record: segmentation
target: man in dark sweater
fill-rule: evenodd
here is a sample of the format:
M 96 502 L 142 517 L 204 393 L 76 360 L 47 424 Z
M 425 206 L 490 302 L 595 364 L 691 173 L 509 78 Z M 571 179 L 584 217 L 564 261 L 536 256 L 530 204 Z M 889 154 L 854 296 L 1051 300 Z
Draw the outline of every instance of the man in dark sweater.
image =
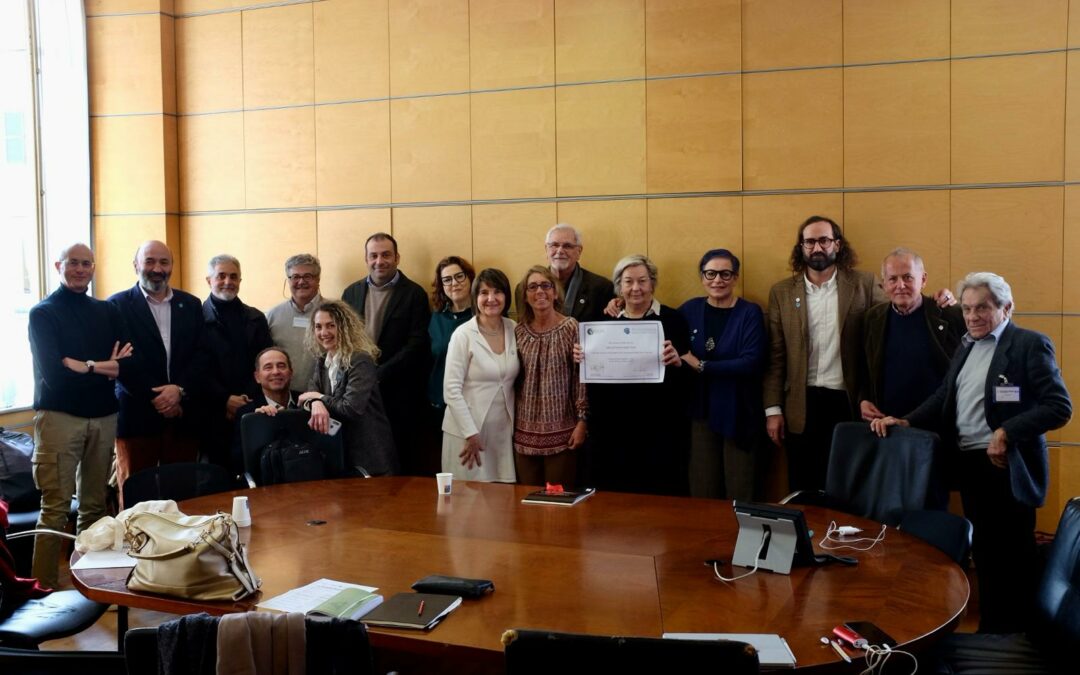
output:
M 131 345 L 126 342 L 123 322 L 115 305 L 92 298 L 87 291 L 96 267 L 92 251 L 83 244 L 74 244 L 62 252 L 55 266 L 60 276 L 61 287 L 29 311 L 29 335 L 34 365 L 35 448 L 33 458 L 35 483 L 42 494 L 38 528 L 63 530 L 67 523 L 73 493 L 79 492 L 77 531 L 82 531 L 106 514 L 106 487 L 116 432 L 118 405 L 112 380 L 131 367 Z M 44 586 L 55 588 L 57 584 L 60 537 L 40 535 L 36 538 L 33 557 L 33 574 Z
M 241 281 L 240 261 L 231 255 L 221 254 L 209 260 L 206 279 L 211 293 L 203 304 L 204 337 L 211 366 L 206 383 L 202 452 L 210 461 L 240 473 L 244 467 L 232 465 L 229 459 L 229 451 L 238 410 L 251 401 L 259 390 L 251 375 L 251 368 L 259 352 L 273 345 L 266 317 L 261 311 L 245 304 L 238 297 Z

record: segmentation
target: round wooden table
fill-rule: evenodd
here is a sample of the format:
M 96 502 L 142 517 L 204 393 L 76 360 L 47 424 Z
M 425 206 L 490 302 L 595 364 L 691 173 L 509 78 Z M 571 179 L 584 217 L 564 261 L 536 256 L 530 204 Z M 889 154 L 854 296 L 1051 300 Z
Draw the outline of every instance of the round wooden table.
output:
M 778 633 L 790 643 L 800 669 L 846 669 L 834 651 L 819 640 L 843 621 L 872 621 L 902 644 L 918 650 L 955 626 L 968 600 L 969 588 L 965 573 L 939 550 L 905 533 L 889 528 L 884 541 L 868 552 L 840 551 L 859 559 L 858 566 L 833 565 L 793 569 L 790 576 L 763 572 L 729 584 L 716 580 L 705 559 L 731 560 L 737 528 L 730 502 L 601 492 L 575 507 L 520 504 L 530 487 L 455 481 L 453 496 L 438 496 L 434 479 L 398 477 L 294 483 L 201 497 L 180 505 L 188 515 L 230 510 L 233 494 L 247 494 L 254 524 L 240 532 L 249 546 L 250 562 L 262 581 L 262 597 L 243 603 L 200 603 L 129 592 L 124 585 L 127 570 L 108 569 L 73 571 L 74 584 L 89 598 L 102 602 L 175 613 L 246 611 L 259 601 L 323 577 L 375 586 L 387 597 L 430 573 L 493 580 L 497 591 L 481 600 L 468 600 L 432 632 L 372 629 L 372 642 L 378 649 L 436 657 L 443 666 L 468 664 L 467 672 L 498 671 L 502 663 L 501 633 L 511 627 L 611 635 L 656 636 L 671 632 Z M 804 510 L 816 544 L 830 519 L 876 533 L 879 525 L 838 512 L 808 506 Z M 747 570 L 723 565 L 725 577 Z

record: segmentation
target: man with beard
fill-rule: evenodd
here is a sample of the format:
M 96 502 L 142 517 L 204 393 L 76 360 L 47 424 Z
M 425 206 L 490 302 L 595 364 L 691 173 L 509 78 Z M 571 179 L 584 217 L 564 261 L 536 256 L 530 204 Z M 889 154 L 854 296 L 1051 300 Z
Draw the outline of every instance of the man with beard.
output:
M 206 380 L 206 389 L 204 398 L 203 453 L 212 462 L 229 468 L 235 473 L 242 473 L 243 466 L 230 465 L 229 446 L 238 410 L 251 401 L 251 397 L 257 394 L 257 388 L 248 369 L 261 351 L 273 345 L 266 318 L 261 311 L 243 303 L 238 297 L 242 277 L 239 260 L 230 255 L 221 254 L 212 258 L 208 264 L 206 280 L 211 293 L 202 306 L 205 323 L 204 336 L 211 367 Z
M 169 286 L 173 264 L 173 253 L 162 241 L 147 241 L 138 249 L 133 262 L 138 278 L 136 285 L 109 298 L 118 308 L 124 320 L 138 366 L 130 375 L 117 383 L 116 392 L 119 403 L 116 446 L 118 484 L 121 489 L 128 476 L 140 470 L 162 464 L 196 460 L 198 447 L 197 422 L 193 413 L 206 371 L 205 355 L 202 350 L 203 315 L 200 302 L 195 296 Z
M 605 309 L 614 297 L 612 280 L 586 270 L 579 263 L 583 250 L 581 234 L 569 224 L 559 223 L 548 231 L 545 242 L 545 248 L 550 270 L 557 276 L 565 294 L 563 313 L 574 318 L 580 322 L 601 320 Z M 524 287 L 519 283 L 515 290 L 516 305 L 519 313 L 524 304 Z
M 768 313 L 770 356 L 763 387 L 767 434 L 774 444 L 787 449 L 789 486 L 791 490 L 824 488 L 833 429 L 837 423 L 853 419 L 854 406 L 858 401 L 858 379 L 863 315 L 871 306 L 886 299 L 871 274 L 854 270 L 858 258 L 835 222 L 823 216 L 811 216 L 799 226 L 790 261 L 793 275 L 776 283 L 771 289 Z

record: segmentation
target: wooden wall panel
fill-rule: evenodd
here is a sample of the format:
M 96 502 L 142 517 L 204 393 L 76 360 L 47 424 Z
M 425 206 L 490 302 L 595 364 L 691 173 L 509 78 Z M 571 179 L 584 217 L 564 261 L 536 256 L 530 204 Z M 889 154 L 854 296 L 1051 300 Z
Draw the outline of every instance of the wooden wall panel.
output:
M 949 154 L 949 63 L 937 62 L 845 69 L 843 94 L 844 110 L 844 185 L 849 186 L 925 185 L 948 184 L 950 175 Z
M 472 90 L 550 84 L 555 78 L 554 0 L 472 0 L 469 7 L 470 81 Z
M 719 198 L 686 198 L 649 200 L 648 205 L 648 253 L 659 269 L 659 282 L 656 295 L 665 304 L 677 308 L 688 299 L 705 294 L 698 271 L 697 263 L 706 251 L 715 248 L 726 248 L 743 260 L 742 198 L 737 197 Z M 737 291 L 742 290 L 741 281 Z
M 1063 342 L 1063 316 L 1028 316 L 1021 313 L 1012 316 L 1018 326 L 1039 332 L 1047 336 L 1055 346 L 1055 354 L 1060 368 L 1062 363 L 1061 352 L 1061 346 Z M 1061 430 L 1051 430 L 1045 434 L 1049 444 L 1053 444 L 1061 441 Z M 1014 298 L 1018 303 L 1020 299 L 1016 293 L 1014 284 Z
M 471 136 L 472 196 L 476 199 L 538 197 L 554 197 L 556 189 L 555 90 L 547 88 L 475 94 L 471 95 Z
M 326 298 L 339 298 L 348 285 L 367 275 L 364 246 L 367 238 L 377 232 L 392 233 L 390 209 L 364 209 L 345 211 L 319 211 L 317 218 L 317 248 L 309 251 L 317 255 L 322 266 L 322 272 L 320 292 Z M 282 256 L 282 263 L 290 255 L 300 250 Z
M 178 118 L 179 177 L 180 207 L 182 212 L 246 208 L 245 183 L 244 114 L 240 112 L 222 114 L 189 116 Z
M 147 216 L 95 216 L 93 220 L 93 239 L 92 244 L 97 262 L 94 283 L 94 295 L 100 299 L 105 299 L 114 293 L 131 287 L 137 281 L 133 266 L 134 256 L 142 242 L 152 239 L 168 241 L 178 221 L 176 217 L 163 215 Z M 176 271 L 174 274 L 179 281 L 180 272 Z
M 1050 468 L 1049 485 L 1045 506 L 1036 511 L 1036 530 L 1043 532 L 1055 532 L 1066 502 L 1080 494 L 1080 455 L 1073 446 L 1056 447 L 1051 444 L 1049 451 Z
M 1062 179 L 1063 167 L 1065 84 L 1065 54 L 1050 54 L 957 61 L 952 63 L 952 91 L 951 154 L 953 183 L 1002 182 Z
M 917 58 L 937 58 L 948 57 L 950 53 L 950 4 L 939 0 L 891 0 L 885 3 L 878 0 L 843 0 L 843 30 L 844 34 L 843 55 L 845 63 L 864 63 L 906 60 Z
M 779 189 L 841 186 L 843 178 L 843 74 L 840 69 L 768 73 L 743 76 L 743 189 Z
M 1063 377 L 1067 388 L 1074 397 L 1080 390 L 1080 316 L 1067 316 L 1062 318 L 1062 334 L 1061 341 L 1056 344 L 1058 361 L 1061 365 Z M 1061 430 L 1060 435 L 1061 441 L 1080 444 L 1080 419 L 1074 414 L 1073 419 Z M 1080 483 L 1075 483 L 1074 488 L 1074 496 L 1080 495 Z M 1080 472 L 1075 474 L 1080 480 Z M 1075 448 L 1070 449 L 1075 452 Z
M 402 202 L 469 199 L 471 195 L 470 128 L 470 101 L 468 95 L 396 100 L 391 101 L 391 150 L 392 194 L 394 202 Z
M 228 13 L 179 19 L 175 21 L 176 73 L 178 112 L 183 113 L 242 109 L 244 92 L 241 26 L 241 13 Z M 207 77 L 207 73 L 214 73 L 213 77 Z
M 399 252 L 401 257 L 400 268 L 412 279 L 425 288 L 429 288 L 436 262 L 452 252 L 472 260 L 471 206 L 447 206 L 426 208 L 402 208 L 392 210 L 393 228 L 392 233 L 399 244 Z
M 243 79 L 244 105 L 246 109 L 264 107 L 312 103 L 314 96 L 313 16 L 311 4 L 301 4 L 243 12 Z
M 647 188 L 650 193 L 731 190 L 739 190 L 742 186 L 742 125 L 741 78 L 737 76 L 648 81 L 647 86 L 646 154 L 647 160 Z
M 386 0 L 355 0 L 351 2 L 321 2 L 313 4 L 314 18 L 314 96 L 316 102 L 341 101 L 385 97 L 389 95 L 389 62 L 388 5 Z
M 645 134 L 646 114 L 644 82 L 613 83 L 561 88 L 556 91 L 557 155 L 558 195 L 571 195 L 638 194 L 645 191 Z
M 954 56 L 1038 50 L 1061 49 L 1066 45 L 1069 11 L 1069 0 L 1040 0 L 1036 2 L 1017 2 L 1013 0 L 951 0 L 951 14 L 952 52 Z
M 469 81 L 469 0 L 390 0 L 389 19 L 390 94 L 396 96 L 468 90 Z
M 803 66 L 839 65 L 843 61 L 842 0 L 743 0 L 742 12 L 743 68 L 749 70 Z
M 581 232 L 584 247 L 580 264 L 595 273 L 610 279 L 614 264 L 625 255 L 647 252 L 648 243 L 646 202 L 642 200 L 622 200 L 605 202 L 590 201 L 558 203 L 557 222 L 571 224 Z
M 314 112 L 312 108 L 292 108 L 244 112 L 245 175 L 247 208 L 307 207 L 315 203 L 315 143 Z
M 1018 311 L 1035 312 L 1060 312 L 1062 307 L 1063 265 L 1063 187 L 953 191 L 951 197 L 951 269 L 958 278 L 972 271 L 992 271 L 1001 275 L 1011 284 Z
M 1080 186 L 1072 185 L 1064 187 L 1064 223 L 1062 244 L 1063 258 L 1063 279 L 1074 280 L 1080 277 Z M 1065 283 L 1062 288 L 1062 308 L 1065 313 L 1080 313 L 1080 284 L 1072 283 Z M 1080 351 L 1076 351 L 1078 370 L 1080 376 Z M 1080 395 L 1080 387 L 1076 390 Z
M 90 108 L 91 114 L 163 112 L 164 108 L 161 63 L 162 48 L 160 30 L 161 17 L 157 15 L 137 15 L 131 16 L 90 19 L 86 23 Z
M 470 260 L 478 270 L 483 267 L 495 267 L 504 271 L 515 286 L 527 269 L 536 264 L 546 265 L 545 234 L 557 221 L 557 205 L 552 202 L 539 203 L 479 205 L 472 208 L 472 226 L 474 258 Z
M 1065 163 L 1064 176 L 1066 181 L 1075 181 L 1080 180 L 1080 54 L 1071 51 L 1067 56 L 1067 65 L 1065 119 L 1065 136 L 1064 143 Z M 1076 9 L 1080 13 L 1080 5 Z
M 1077 0 L 1070 0 L 1070 8 L 1068 20 L 1068 47 L 1080 46 L 1080 10 L 1080 2 Z
M 649 76 L 674 75 L 723 71 L 737 71 L 741 64 L 741 0 L 646 0 L 646 68 Z
M 638 77 L 645 75 L 645 0 L 593 0 L 587 3 L 576 0 L 555 0 L 555 19 L 556 81 L 561 82 L 575 82 Z
M 106 117 L 92 118 L 90 123 L 92 148 L 91 163 L 93 210 L 95 214 L 128 213 L 162 213 L 165 209 L 166 197 L 165 152 L 164 148 L 165 126 L 163 116 L 133 116 L 129 117 Z
M 84 0 L 85 13 L 89 17 L 104 14 L 158 11 L 162 10 L 162 0 Z M 173 5 L 167 1 L 166 5 Z
M 388 100 L 328 106 L 320 106 L 315 109 L 315 148 L 317 204 L 321 205 L 346 205 L 387 203 L 391 201 L 390 147 L 390 117 Z

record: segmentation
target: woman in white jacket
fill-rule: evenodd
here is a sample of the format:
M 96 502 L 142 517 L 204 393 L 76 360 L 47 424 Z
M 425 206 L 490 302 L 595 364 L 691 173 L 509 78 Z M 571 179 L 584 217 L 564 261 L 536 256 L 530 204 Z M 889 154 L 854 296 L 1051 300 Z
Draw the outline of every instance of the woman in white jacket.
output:
M 473 305 L 476 316 L 455 330 L 450 341 L 444 376 L 444 397 L 447 405 L 442 427 L 443 431 L 442 468 L 458 479 L 497 482 L 516 482 L 513 452 L 514 383 L 520 369 L 514 333 L 515 322 L 507 318 L 511 289 L 506 275 L 498 269 L 488 268 L 478 274 L 473 285 Z

